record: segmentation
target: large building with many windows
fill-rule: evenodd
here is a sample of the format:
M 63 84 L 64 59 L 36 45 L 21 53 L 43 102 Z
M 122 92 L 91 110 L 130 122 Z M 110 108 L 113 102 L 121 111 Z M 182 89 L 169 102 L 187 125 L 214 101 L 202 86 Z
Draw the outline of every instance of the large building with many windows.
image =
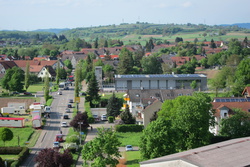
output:
M 196 80 L 197 85 L 196 90 L 200 90 L 203 91 L 207 89 L 207 79 L 206 75 L 202 74 L 148 74 L 144 75 L 115 75 L 115 90 L 118 91 L 124 91 L 134 89 L 191 89 L 191 83 Z

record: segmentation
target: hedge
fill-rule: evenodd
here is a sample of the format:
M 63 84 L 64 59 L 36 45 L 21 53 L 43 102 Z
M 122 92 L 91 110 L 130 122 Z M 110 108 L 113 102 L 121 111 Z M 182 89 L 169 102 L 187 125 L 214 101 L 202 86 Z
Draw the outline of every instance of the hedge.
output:
M 143 132 L 141 131 L 145 128 L 144 127 L 143 125 L 133 124 L 124 124 L 120 125 L 115 125 L 115 130 L 118 132 Z

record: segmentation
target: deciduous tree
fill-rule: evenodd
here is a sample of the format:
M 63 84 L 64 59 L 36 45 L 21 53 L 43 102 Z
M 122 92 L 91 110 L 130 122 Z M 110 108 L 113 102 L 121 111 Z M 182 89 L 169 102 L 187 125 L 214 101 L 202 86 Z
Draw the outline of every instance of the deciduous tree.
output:
M 71 154 L 69 150 L 66 150 L 62 153 L 59 152 L 54 150 L 51 148 L 46 148 L 42 150 L 41 150 L 37 156 L 35 158 L 35 162 L 38 163 L 38 167 L 68 167 L 72 165 L 74 163 L 72 154 Z
M 8 141 L 12 140 L 13 138 L 13 133 L 9 128 L 3 127 L 5 128 L 0 128 L 0 141 L 1 139 L 4 143 L 5 146 L 5 142 Z
M 80 126 L 81 126 L 81 130 L 87 129 L 89 126 L 88 120 L 88 116 L 86 112 L 82 112 L 84 113 L 77 113 L 77 114 L 70 123 L 70 127 L 71 126 L 76 130 L 80 130 Z
M 83 146 L 82 153 L 82 157 L 86 164 L 86 161 L 90 161 L 91 165 L 91 166 L 100 167 L 106 167 L 108 164 L 110 167 L 114 167 L 119 163 L 118 158 L 121 157 L 119 150 L 120 143 L 115 133 L 110 129 L 98 128 L 97 137 L 92 140 L 88 142 Z
M 174 141 L 175 137 L 174 136 L 176 135 L 174 131 L 171 127 L 171 120 L 167 120 L 163 118 L 159 118 L 156 120 L 151 122 L 146 128 L 143 132 L 139 145 L 141 154 L 144 159 L 150 159 L 154 158 L 159 157 L 177 152 L 176 149 Z

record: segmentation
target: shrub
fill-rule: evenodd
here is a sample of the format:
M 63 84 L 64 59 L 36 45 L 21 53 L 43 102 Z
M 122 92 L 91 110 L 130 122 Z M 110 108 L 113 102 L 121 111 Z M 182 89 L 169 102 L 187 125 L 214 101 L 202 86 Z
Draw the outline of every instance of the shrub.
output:
M 108 122 L 111 123 L 115 122 L 114 121 L 114 117 L 113 116 L 109 116 L 108 118 Z
M 24 148 L 20 147 L 0 147 L 0 154 L 19 154 L 22 150 Z
M 73 135 L 66 138 L 66 143 L 75 143 L 79 144 L 79 140 L 80 140 L 78 135 Z
M 115 125 L 115 130 L 118 132 L 140 132 L 142 131 L 144 127 L 143 125 L 131 124 L 124 124 L 122 125 Z

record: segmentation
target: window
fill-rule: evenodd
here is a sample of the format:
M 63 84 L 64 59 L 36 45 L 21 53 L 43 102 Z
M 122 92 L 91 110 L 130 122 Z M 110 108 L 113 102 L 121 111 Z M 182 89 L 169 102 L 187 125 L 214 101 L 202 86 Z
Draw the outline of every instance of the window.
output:
M 181 92 L 179 95 L 178 93 L 178 96 L 182 96 Z
M 227 113 L 224 113 L 224 117 L 227 117 Z

